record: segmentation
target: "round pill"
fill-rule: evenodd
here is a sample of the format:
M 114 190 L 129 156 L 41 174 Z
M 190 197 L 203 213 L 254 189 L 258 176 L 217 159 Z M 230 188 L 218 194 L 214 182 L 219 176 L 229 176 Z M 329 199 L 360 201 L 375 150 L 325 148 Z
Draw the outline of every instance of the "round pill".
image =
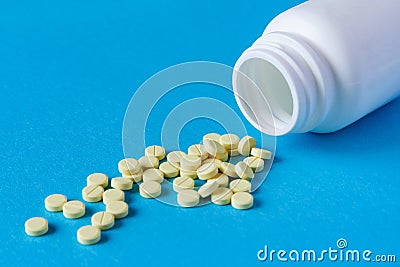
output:
M 130 158 L 126 158 L 119 161 L 118 166 L 119 171 L 120 173 L 129 175 L 137 173 L 141 171 L 141 167 L 139 163 L 136 159 Z
M 196 206 L 199 202 L 200 197 L 198 192 L 194 190 L 183 190 L 179 192 L 178 191 L 177 200 L 177 201 L 180 206 L 187 207 L 192 207 Z
M 218 168 L 219 168 L 222 162 L 221 160 L 214 158 L 209 158 L 205 160 L 202 163 L 202 165 L 209 164 L 207 163 L 212 163 Z
M 93 184 L 85 187 L 82 190 L 82 197 L 85 201 L 90 202 L 97 202 L 102 200 L 102 197 L 104 192 L 104 188 L 101 186 Z
M 254 174 L 251 168 L 246 164 L 242 161 L 239 161 L 235 166 L 235 170 L 239 178 L 240 177 L 242 179 L 250 179 L 254 177 Z
M 108 176 L 102 173 L 92 173 L 94 174 L 90 174 L 87 178 L 87 185 L 98 185 L 103 187 L 104 188 L 108 186 Z
M 180 163 L 180 168 L 189 171 L 196 171 L 201 165 L 201 158 L 197 156 L 193 155 L 186 155 L 188 156 L 183 156 Z
M 165 158 L 165 149 L 162 147 L 157 145 L 153 145 L 148 147 L 145 149 L 145 155 L 148 156 L 153 156 L 161 160 Z
M 256 145 L 256 141 L 253 137 L 249 136 L 244 136 L 239 142 L 238 147 L 238 151 L 241 155 L 246 156 L 250 155 L 251 149 L 255 147 Z
M 40 236 L 46 234 L 48 231 L 48 222 L 45 218 L 39 217 L 35 217 L 28 219 L 25 223 L 25 233 L 31 236 Z
M 188 177 L 178 177 L 174 179 L 173 184 L 173 189 L 176 193 L 177 192 L 188 189 L 193 189 L 194 187 L 194 181 L 192 178 Z
M 91 221 L 92 225 L 100 229 L 101 230 L 107 230 L 113 227 L 114 225 L 114 215 L 108 212 L 101 211 L 96 213 L 91 217 Z
M 218 172 L 218 168 L 212 163 L 206 163 L 208 164 L 204 164 L 197 169 L 197 174 L 198 178 L 202 180 L 206 180 L 211 178 L 215 176 Z
M 139 163 L 141 166 L 143 170 L 145 170 L 151 168 L 158 168 L 159 164 L 159 161 L 157 157 L 153 156 L 144 156 L 138 159 Z
M 179 168 L 176 167 L 169 162 L 164 162 L 159 166 L 159 170 L 163 172 L 164 177 L 169 178 L 175 177 L 179 175 Z
M 263 160 L 260 158 L 252 156 L 253 157 L 247 157 L 242 161 L 246 164 L 255 172 L 261 172 L 264 168 L 264 160 Z
M 204 145 L 204 140 L 209 139 L 213 140 L 217 142 L 219 142 L 220 138 L 221 135 L 216 133 L 209 133 L 203 136 L 203 143 Z
M 77 234 L 77 238 L 78 242 L 84 245 L 91 245 L 96 243 L 100 241 L 101 237 L 101 233 L 99 229 L 97 227 L 90 225 L 86 225 L 88 226 L 84 226 L 78 229 Z
M 125 190 L 131 190 L 133 186 L 133 182 L 131 179 L 124 177 L 116 177 L 111 179 L 111 187 L 116 189 Z
M 161 193 L 161 187 L 160 183 L 153 181 L 146 181 L 139 185 L 139 192 L 142 197 L 147 198 L 154 198 L 158 197 Z
M 161 170 L 157 169 L 149 169 L 145 171 L 144 170 L 143 177 L 143 181 L 145 182 L 150 181 L 154 181 L 158 183 L 162 183 L 164 180 L 164 174 Z
M 266 159 L 271 159 L 272 155 L 272 152 L 269 151 L 264 149 L 256 148 L 252 148 L 251 151 L 251 155 L 259 158 Z
M 123 201 L 115 201 L 106 205 L 106 212 L 108 212 L 112 214 L 115 218 L 116 219 L 120 219 L 126 217 L 128 214 L 129 209 L 127 203 L 126 203 Z
M 190 177 L 191 179 L 195 179 L 199 178 L 197 176 L 197 172 L 195 171 L 185 170 L 181 168 L 180 169 L 180 176 L 183 177 Z
M 208 182 L 201 186 L 198 191 L 199 195 L 203 198 L 205 198 L 211 195 L 219 186 L 217 182 L 215 181 L 210 181 L 212 182 Z
M 219 142 L 221 144 L 228 150 L 237 149 L 240 139 L 237 135 L 233 134 L 225 134 L 220 137 Z
M 107 205 L 108 204 L 115 201 L 124 201 L 125 197 L 125 195 L 123 191 L 119 189 L 107 189 L 103 194 L 103 203 Z
M 218 183 L 219 187 L 227 187 L 229 182 L 229 177 L 226 175 L 222 173 L 216 173 L 218 174 L 206 181 L 209 182 L 216 181 Z
M 71 219 L 76 219 L 81 217 L 84 216 L 85 212 L 85 205 L 81 201 L 73 200 L 65 203 L 63 207 L 63 213 L 64 217 Z
M 122 177 L 130 179 L 133 183 L 138 183 L 142 181 L 143 177 L 143 173 L 142 171 L 134 174 L 122 174 Z
M 242 179 L 236 179 L 232 181 L 231 181 L 229 185 L 230 188 L 234 193 L 239 192 L 249 192 L 251 188 L 251 184 L 249 181 Z
M 235 166 L 234 164 L 226 162 L 222 162 L 219 168 L 221 172 L 225 174 L 230 177 L 235 178 L 239 177 L 238 176 L 237 172 L 236 174 Z
M 225 152 L 227 155 L 227 153 L 223 145 L 222 145 L 218 142 L 211 139 L 205 139 L 204 142 L 204 146 L 206 150 L 212 157 L 219 158 L 225 156 Z
M 244 209 L 248 209 L 252 207 L 253 205 L 253 197 L 250 193 L 246 192 L 236 192 L 238 193 L 234 193 L 231 198 L 231 204 L 234 208 L 243 210 Z
M 233 149 L 231 150 L 227 150 L 228 154 L 230 157 L 234 157 L 240 155 L 239 151 L 237 150 L 239 149 Z
M 53 194 L 46 197 L 45 202 L 45 206 L 46 210 L 54 212 L 62 211 L 63 204 L 64 205 L 67 201 L 67 197 L 61 194 Z
M 220 187 L 213 192 L 211 196 L 211 200 L 214 204 L 219 205 L 226 205 L 230 203 L 231 202 L 231 198 L 233 194 L 231 190 L 227 188 L 223 187 Z
M 168 153 L 167 157 L 167 161 L 173 165 L 174 166 L 179 168 L 180 166 L 180 162 L 182 157 L 188 155 L 184 152 L 180 151 L 173 151 L 169 153 Z
M 207 150 L 206 150 L 204 145 L 200 144 L 194 144 L 196 145 L 191 145 L 188 149 L 188 155 L 193 155 L 197 156 L 201 158 L 201 160 L 204 160 L 208 158 L 208 154 Z

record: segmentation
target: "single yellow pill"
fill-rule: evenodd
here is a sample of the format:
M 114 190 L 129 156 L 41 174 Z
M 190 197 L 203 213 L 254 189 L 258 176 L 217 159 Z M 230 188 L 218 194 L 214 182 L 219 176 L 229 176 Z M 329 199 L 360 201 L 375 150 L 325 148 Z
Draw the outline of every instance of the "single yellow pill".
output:
M 239 177 L 238 176 L 237 172 L 236 174 L 235 166 L 234 164 L 226 162 L 222 162 L 219 168 L 221 172 L 225 174 L 230 177 L 235 178 Z
M 180 169 L 180 176 L 183 177 L 190 177 L 191 179 L 195 179 L 199 178 L 197 176 L 197 172 L 195 171 L 185 170 L 181 168 Z
M 113 227 L 115 222 L 114 215 L 108 212 L 101 211 L 96 213 L 91 217 L 91 221 L 92 225 L 100 229 L 101 230 L 107 230 Z
M 231 181 L 229 185 L 230 188 L 234 193 L 239 192 L 249 192 L 251 188 L 251 184 L 249 181 L 242 179 L 237 179 L 232 181 Z
M 101 237 L 101 233 L 99 229 L 97 227 L 90 225 L 86 225 L 88 226 L 84 226 L 78 229 L 77 234 L 77 238 L 78 242 L 84 245 L 91 245 L 96 243 L 100 241 Z
M 201 186 L 198 191 L 199 195 L 203 198 L 205 198 L 211 195 L 219 186 L 217 182 L 215 181 L 210 181 L 212 182 L 208 182 Z
M 208 158 L 208 153 L 204 145 L 200 144 L 194 144 L 196 145 L 191 145 L 188 149 L 188 155 L 192 155 L 197 156 L 201 158 L 201 160 L 204 160 Z
M 246 192 L 237 192 L 232 195 L 231 202 L 232 207 L 233 207 L 236 209 L 244 210 L 245 209 L 250 209 L 253 205 L 253 197 L 250 193 Z
M 115 218 L 115 219 L 119 219 L 123 218 L 127 216 L 129 211 L 128 204 L 123 201 L 115 201 L 106 205 L 106 212 L 108 212 L 112 214 Z
M 108 186 L 108 177 L 106 174 L 100 173 L 92 173 L 94 174 L 90 174 L 87 178 L 87 185 L 98 185 L 103 187 L 104 188 Z
M 147 169 L 143 174 L 143 181 L 145 182 L 150 181 L 154 181 L 158 183 L 162 183 L 164 180 L 164 174 L 161 170 L 157 169 Z
M 85 187 L 82 190 L 82 197 L 85 201 L 90 202 L 98 202 L 102 200 L 102 197 L 104 192 L 104 188 L 101 186 L 93 184 Z
M 177 192 L 188 189 L 193 189 L 194 187 L 194 181 L 192 178 L 188 177 L 178 177 L 174 179 L 173 184 L 173 189 L 176 193 Z
M 251 151 L 251 155 L 262 159 L 271 159 L 272 155 L 272 152 L 268 150 L 257 148 L 252 148 Z
M 169 153 L 168 153 L 167 157 L 167 161 L 173 165 L 175 167 L 179 168 L 180 166 L 180 162 L 182 157 L 188 155 L 184 152 L 180 151 L 173 151 Z
M 229 182 L 229 177 L 226 175 L 222 173 L 218 173 L 215 176 L 207 180 L 207 182 L 216 181 L 218 183 L 219 187 L 227 187 Z
M 237 135 L 233 134 L 225 134 L 220 137 L 219 142 L 221 144 L 228 150 L 237 149 L 240 139 Z
M 141 183 L 139 187 L 139 192 L 142 197 L 147 198 L 154 198 L 158 197 L 161 193 L 161 187 L 160 183 L 153 181 L 146 181 L 142 183 Z
M 179 192 L 178 191 L 177 200 L 178 204 L 183 207 L 193 207 L 197 205 L 199 203 L 200 197 L 198 192 L 194 190 L 183 190 Z
M 81 217 L 84 216 L 85 212 L 85 204 L 80 201 L 76 200 L 72 200 L 65 203 L 63 207 L 63 213 L 64 217 L 71 219 L 76 219 Z
M 48 231 L 48 222 L 45 218 L 39 217 L 35 217 L 28 219 L 25 223 L 25 233 L 31 236 L 40 236 L 46 234 Z
M 260 158 L 252 156 L 253 157 L 248 157 L 243 160 L 243 162 L 249 166 L 253 171 L 257 173 L 257 172 L 261 172 L 264 168 L 264 160 Z
M 238 151 L 241 155 L 246 156 L 250 155 L 251 149 L 255 147 L 256 145 L 256 141 L 253 137 L 249 136 L 244 136 L 240 141 L 238 145 Z
M 145 149 L 145 155 L 148 156 L 153 156 L 161 160 L 165 158 L 165 149 L 162 147 L 157 145 L 153 145 L 148 147 Z
M 201 165 L 201 158 L 197 156 L 193 155 L 186 155 L 188 156 L 183 156 L 180 163 L 180 168 L 189 171 L 196 171 Z
M 111 179 L 111 187 L 116 189 L 125 190 L 131 190 L 133 186 L 133 182 L 130 178 L 124 177 L 116 177 Z
M 45 206 L 46 210 L 54 212 L 62 211 L 63 206 L 67 201 L 67 199 L 65 195 L 59 194 L 53 194 L 46 197 L 45 202 Z
M 149 169 L 150 168 L 158 168 L 159 164 L 159 161 L 157 157 L 153 156 L 144 156 L 140 158 L 139 157 L 139 162 L 143 170 Z
M 239 161 L 235 166 L 235 170 L 239 178 L 240 177 L 242 179 L 250 179 L 254 177 L 254 174 L 251 168 L 246 164 L 242 161 Z
M 119 161 L 118 166 L 119 171 L 120 173 L 130 175 L 138 173 L 142 171 L 141 167 L 139 163 L 136 159 L 130 158 L 126 158 Z
M 209 155 L 216 158 L 220 158 L 222 157 L 227 153 L 225 148 L 223 145 L 216 141 L 211 139 L 205 139 L 204 142 L 204 146 Z
M 164 162 L 159 166 L 159 170 L 162 171 L 163 174 L 165 178 L 170 178 L 175 177 L 179 175 L 179 168 L 176 167 L 169 162 Z
M 211 196 L 211 200 L 214 204 L 219 205 L 226 205 L 230 203 L 231 202 L 231 198 L 233 194 L 231 190 L 227 188 L 223 187 L 220 187 L 214 191 Z
M 103 194 L 103 203 L 107 205 L 108 204 L 114 201 L 124 201 L 125 197 L 125 195 L 123 191 L 119 189 L 107 189 Z
M 215 176 L 218 172 L 218 168 L 212 163 L 208 163 L 204 164 L 197 169 L 197 174 L 198 178 L 202 180 L 206 180 L 211 178 Z
M 207 139 L 210 139 L 215 141 L 218 142 L 219 142 L 221 135 L 217 133 L 209 133 L 203 136 L 203 143 L 204 145 L 204 141 Z

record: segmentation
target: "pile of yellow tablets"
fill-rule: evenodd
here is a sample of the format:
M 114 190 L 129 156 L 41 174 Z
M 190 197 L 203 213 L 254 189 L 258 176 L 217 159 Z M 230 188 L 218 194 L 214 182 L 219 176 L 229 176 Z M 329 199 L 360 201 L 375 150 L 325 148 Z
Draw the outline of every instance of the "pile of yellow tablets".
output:
M 253 197 L 250 193 L 252 184 L 248 181 L 254 177 L 254 173 L 261 172 L 264 168 L 264 160 L 271 159 L 272 155 L 270 151 L 256 147 L 256 140 L 249 135 L 242 138 L 234 134 L 225 134 L 209 133 L 204 136 L 201 144 L 192 144 L 187 151 L 172 151 L 167 154 L 163 147 L 155 145 L 150 146 L 145 149 L 145 155 L 138 160 L 131 158 L 126 158 L 120 161 L 118 165 L 122 177 L 111 179 L 116 180 L 129 179 L 134 183 L 139 183 L 139 194 L 145 198 L 156 198 L 161 195 L 162 185 L 165 179 L 173 178 L 173 190 L 177 192 L 177 203 L 183 207 L 194 207 L 200 203 L 200 199 L 210 197 L 212 202 L 218 205 L 225 205 L 230 204 L 237 209 L 250 209 L 253 205 Z M 234 164 L 227 161 L 234 156 L 244 156 L 244 160 Z M 194 179 L 206 180 L 204 184 L 196 189 Z M 128 185 L 126 190 L 132 186 Z M 123 190 L 124 188 L 116 187 Z
M 173 178 L 173 188 L 177 193 L 177 203 L 183 207 L 193 207 L 198 205 L 201 198 L 206 198 L 211 197 L 211 201 L 215 204 L 220 205 L 225 205 L 230 204 L 237 209 L 250 209 L 253 205 L 253 197 L 250 193 L 252 184 L 248 181 L 254 177 L 254 173 L 261 172 L 264 168 L 264 160 L 271 159 L 272 155 L 270 151 L 256 147 L 256 141 L 253 137 L 247 136 L 240 139 L 236 134 L 228 134 L 220 135 L 216 133 L 211 133 L 204 136 L 202 144 L 194 144 L 189 147 L 187 153 L 182 151 L 173 151 L 167 154 L 165 153 L 165 149 L 159 146 L 151 146 L 145 149 L 145 153 L 147 157 L 155 157 L 160 161 L 166 157 L 166 161 L 160 164 L 155 164 L 147 169 L 142 175 L 143 181 L 139 186 L 141 196 L 148 198 L 154 198 L 160 195 L 164 178 Z M 243 160 L 235 164 L 226 161 L 232 157 L 239 156 L 245 156 Z M 194 180 L 196 179 L 205 180 L 206 182 L 196 190 Z M 129 177 L 132 173 L 120 171 L 125 177 Z M 122 160 L 123 161 L 135 161 L 131 158 Z M 133 174 L 141 173 L 134 169 Z M 152 178 L 146 176 L 148 172 L 151 174 Z
M 201 198 L 210 198 L 211 202 L 217 205 L 225 205 L 230 204 L 237 209 L 250 209 L 253 205 L 253 199 L 250 180 L 254 177 L 254 173 L 261 172 L 264 168 L 264 160 L 271 159 L 272 155 L 270 151 L 256 147 L 256 140 L 248 135 L 240 139 L 236 134 L 223 134 L 211 133 L 204 136 L 202 144 L 195 144 L 189 147 L 187 153 L 180 151 L 174 151 L 167 153 L 163 147 L 156 145 L 150 146 L 145 149 L 145 155 L 138 159 L 128 158 L 123 159 L 117 164 L 121 177 L 112 178 L 109 186 L 109 179 L 107 175 L 102 173 L 94 173 L 87 176 L 86 185 L 82 190 L 82 199 L 87 202 L 98 202 L 102 201 L 105 205 L 105 210 L 92 215 L 91 224 L 79 228 L 77 232 L 77 239 L 79 243 L 86 245 L 95 244 L 101 239 L 101 231 L 107 230 L 113 227 L 115 219 L 121 219 L 127 216 L 129 211 L 128 205 L 125 201 L 125 191 L 131 190 L 134 183 L 139 183 L 139 194 L 145 198 L 157 198 L 161 194 L 163 182 L 167 179 L 173 178 L 173 189 L 177 194 L 177 203 L 183 207 L 193 207 L 198 205 Z M 75 219 L 83 217 L 85 213 L 85 204 L 78 200 L 67 200 L 67 197 L 61 194 L 54 194 L 47 197 L 44 202 L 46 210 L 53 212 L 62 212 L 67 219 Z M 28 235 L 37 236 L 45 234 L 48 230 L 48 223 L 45 218 L 35 217 L 25 221 L 25 231 Z M 234 164 L 227 160 L 233 157 L 242 155 L 246 158 Z M 207 181 L 196 189 L 194 179 Z

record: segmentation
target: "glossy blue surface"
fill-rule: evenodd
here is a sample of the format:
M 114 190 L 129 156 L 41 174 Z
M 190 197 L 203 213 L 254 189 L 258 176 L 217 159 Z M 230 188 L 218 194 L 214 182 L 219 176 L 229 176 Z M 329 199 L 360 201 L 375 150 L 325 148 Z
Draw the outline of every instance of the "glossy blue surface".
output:
M 321 250 L 336 246 L 338 238 L 346 238 L 349 249 L 370 250 L 377 254 L 395 254 L 400 261 L 400 177 L 399 173 L 400 131 L 400 100 L 396 100 L 344 130 L 330 135 L 305 134 L 280 137 L 277 141 L 277 157 L 268 178 L 255 194 L 255 207 L 247 211 L 237 211 L 232 208 L 209 205 L 193 209 L 184 209 L 141 198 L 136 191 L 126 194 L 131 209 L 129 217 L 117 222 L 115 228 L 103 233 L 101 242 L 94 246 L 82 246 L 76 242 L 76 232 L 79 227 L 90 223 L 90 215 L 104 208 L 103 204 L 88 204 L 86 217 L 78 220 L 67 220 L 59 213 L 46 212 L 43 205 L 44 198 L 51 193 L 64 193 L 71 199 L 81 199 L 80 191 L 87 175 L 93 172 L 103 172 L 111 176 L 118 176 L 117 163 L 123 156 L 121 132 L 125 110 L 136 88 L 153 74 L 169 66 L 186 61 L 203 60 L 219 62 L 232 66 L 237 58 L 261 33 L 268 22 L 279 13 L 302 1 L 252 1 L 250 5 L 242 1 L 178 1 L 171 2 L 99 1 L 52 1 L 2 2 L 0 10 L 0 222 L 0 266 L 98 266 L 106 264 L 120 264 L 124 266 L 270 266 L 270 261 L 260 262 L 257 258 L 257 251 L 268 245 L 270 249 L 308 249 Z M 204 132 L 220 130 L 220 125 L 204 120 L 195 120 L 182 130 L 180 142 L 184 147 L 196 142 Z M 51 226 L 48 234 L 37 239 L 24 234 L 24 221 L 33 216 L 45 216 Z M 159 142 L 159 122 L 155 116 L 154 124 L 149 125 L 149 142 Z M 224 99 L 237 110 L 232 94 Z M 222 91 L 215 90 L 215 98 L 221 98 Z M 331 266 L 346 264 L 338 261 Z

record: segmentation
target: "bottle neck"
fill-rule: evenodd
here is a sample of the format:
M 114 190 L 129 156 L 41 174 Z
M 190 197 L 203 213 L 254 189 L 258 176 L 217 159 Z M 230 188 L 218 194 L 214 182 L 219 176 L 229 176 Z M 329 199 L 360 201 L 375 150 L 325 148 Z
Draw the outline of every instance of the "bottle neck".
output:
M 233 84 L 236 99 L 240 108 L 248 120 L 261 131 L 270 135 L 279 136 L 288 133 L 298 133 L 310 131 L 316 127 L 324 120 L 332 105 L 334 84 L 333 75 L 328 63 L 323 56 L 298 35 L 280 32 L 272 32 L 262 36 L 249 48 L 241 55 L 234 67 Z

